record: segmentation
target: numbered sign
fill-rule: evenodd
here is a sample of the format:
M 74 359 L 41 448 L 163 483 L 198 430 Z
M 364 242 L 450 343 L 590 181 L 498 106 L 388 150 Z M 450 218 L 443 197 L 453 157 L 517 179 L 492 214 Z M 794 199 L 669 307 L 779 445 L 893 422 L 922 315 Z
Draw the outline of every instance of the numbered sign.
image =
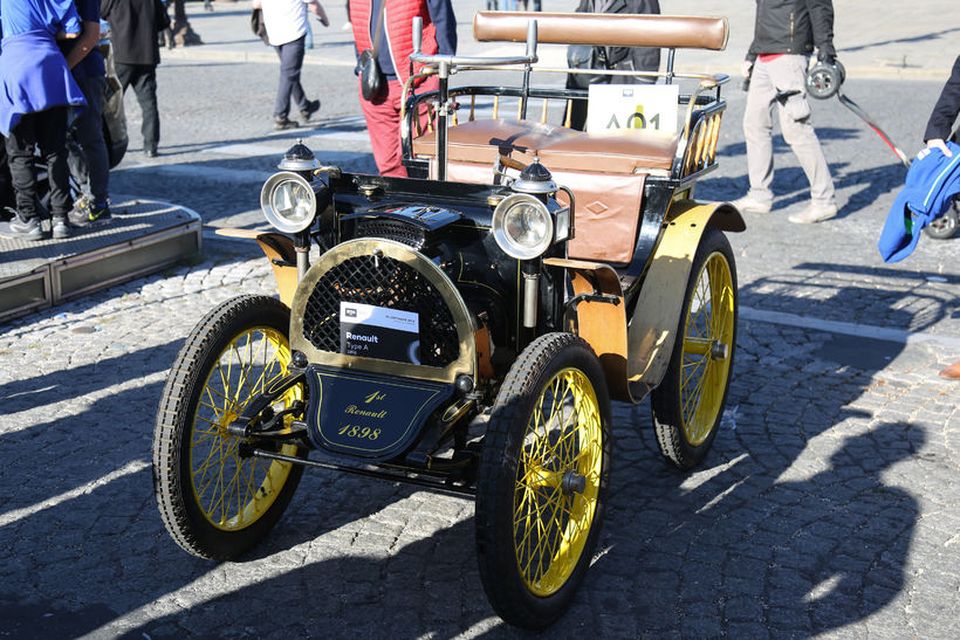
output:
M 613 131 L 625 129 L 644 129 L 662 131 L 672 134 L 676 132 L 678 116 L 679 85 L 629 85 L 593 84 L 589 86 L 588 103 L 587 131 L 592 133 Z

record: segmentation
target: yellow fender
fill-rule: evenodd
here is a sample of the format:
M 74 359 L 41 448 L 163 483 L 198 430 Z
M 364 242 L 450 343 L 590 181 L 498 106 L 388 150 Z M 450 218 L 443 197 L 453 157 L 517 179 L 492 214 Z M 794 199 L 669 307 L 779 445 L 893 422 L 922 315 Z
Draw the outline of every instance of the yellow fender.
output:
M 217 229 L 215 234 L 227 237 L 252 239 L 256 241 L 270 262 L 275 278 L 279 295 L 281 302 L 289 308 L 292 304 L 293 296 L 298 283 L 296 263 L 296 254 L 293 242 L 288 236 L 273 232 L 261 232 L 243 229 L 227 228 Z
M 742 217 L 735 207 L 727 203 L 706 203 L 689 200 L 679 200 L 672 203 L 665 221 L 666 226 L 644 279 L 637 304 L 628 329 L 628 350 L 627 375 L 631 397 L 638 401 L 661 382 L 668 366 L 678 332 L 684 330 L 680 325 L 683 302 L 695 255 L 704 232 L 710 227 L 732 232 L 744 231 L 746 226 Z

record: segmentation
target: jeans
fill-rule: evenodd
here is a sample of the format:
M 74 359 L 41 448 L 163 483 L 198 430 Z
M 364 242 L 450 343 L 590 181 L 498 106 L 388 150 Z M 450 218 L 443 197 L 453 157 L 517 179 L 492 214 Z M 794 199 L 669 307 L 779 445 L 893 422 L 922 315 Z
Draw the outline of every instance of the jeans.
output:
M 743 126 L 746 143 L 750 196 L 760 201 L 770 203 L 773 199 L 771 188 L 773 177 L 772 111 L 776 104 L 781 131 L 785 140 L 796 155 L 811 186 L 811 198 L 814 203 L 825 205 L 835 204 L 835 189 L 826 160 L 813 127 L 809 121 L 811 110 L 806 98 L 805 82 L 807 58 L 801 55 L 783 55 L 767 62 L 755 61 L 745 107 Z M 779 93 L 797 91 L 782 102 L 776 98 Z
M 87 101 L 87 105 L 74 122 L 70 131 L 69 154 L 69 165 L 71 173 L 84 192 L 88 192 L 96 209 L 108 205 L 109 161 L 102 126 L 102 114 L 104 94 L 106 82 L 103 76 L 92 77 L 82 78 L 77 81 L 82 90 Z
M 132 85 L 142 112 L 142 122 L 141 129 L 144 150 L 156 151 L 159 142 L 160 126 L 156 92 L 156 67 L 152 65 L 143 65 L 120 63 L 115 63 L 117 75 L 125 93 L 128 86 Z
M 39 218 L 37 180 L 35 172 L 35 148 L 39 147 L 41 160 L 46 164 L 50 189 L 50 209 L 53 216 L 58 217 L 66 216 L 72 206 L 67 161 L 66 141 L 68 114 L 66 107 L 57 107 L 44 111 L 24 115 L 18 124 L 14 127 L 6 141 L 6 147 L 19 217 L 23 222 Z
M 288 118 L 292 99 L 301 110 L 306 109 L 308 102 L 300 82 L 301 69 L 304 57 L 305 36 L 291 42 L 275 47 L 280 59 L 280 75 L 274 111 L 274 117 L 280 119 Z

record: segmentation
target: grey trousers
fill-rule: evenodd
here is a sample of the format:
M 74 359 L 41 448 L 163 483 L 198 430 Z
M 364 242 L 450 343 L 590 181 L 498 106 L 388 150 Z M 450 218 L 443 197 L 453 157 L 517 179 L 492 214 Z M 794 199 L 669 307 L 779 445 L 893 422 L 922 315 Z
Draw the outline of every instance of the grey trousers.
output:
M 828 166 L 814 129 L 809 120 L 811 112 L 804 85 L 808 58 L 801 55 L 783 55 L 768 62 L 757 61 L 754 65 L 744 113 L 743 128 L 746 143 L 750 196 L 761 202 L 771 203 L 773 199 L 771 188 L 773 177 L 772 109 L 777 108 L 781 131 L 785 140 L 796 155 L 811 187 L 811 200 L 818 205 L 835 204 L 835 190 Z M 782 102 L 776 99 L 779 92 L 800 91 Z

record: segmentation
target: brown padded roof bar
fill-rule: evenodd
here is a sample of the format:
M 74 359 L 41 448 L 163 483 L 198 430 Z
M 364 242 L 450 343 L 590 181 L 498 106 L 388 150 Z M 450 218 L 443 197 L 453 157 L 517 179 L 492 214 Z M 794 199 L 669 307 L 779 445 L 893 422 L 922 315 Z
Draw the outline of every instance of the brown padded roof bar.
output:
M 600 46 L 679 48 L 693 48 L 719 50 L 725 49 L 729 31 L 727 18 L 715 17 L 620 14 L 513 12 L 477 12 L 473 24 L 474 36 L 477 41 L 525 42 L 529 20 L 537 20 L 538 42 L 552 44 L 576 44 Z

